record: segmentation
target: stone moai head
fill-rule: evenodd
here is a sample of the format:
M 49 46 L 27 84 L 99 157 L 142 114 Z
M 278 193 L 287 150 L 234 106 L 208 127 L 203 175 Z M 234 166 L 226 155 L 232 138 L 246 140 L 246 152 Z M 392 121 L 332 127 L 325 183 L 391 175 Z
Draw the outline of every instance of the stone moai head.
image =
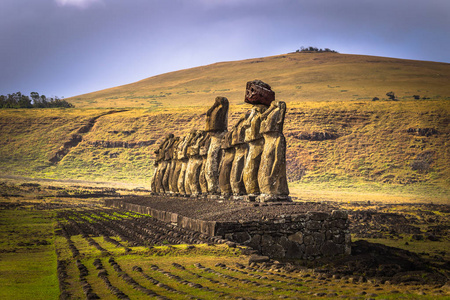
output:
M 228 123 L 228 113 L 229 103 L 227 98 L 218 96 L 220 97 L 216 97 L 215 102 L 211 108 L 207 111 L 205 131 L 210 132 L 220 132 L 227 131 Z
M 178 146 L 180 142 L 180 137 L 175 137 L 174 140 L 173 144 L 170 150 L 170 155 L 171 159 L 177 159 L 178 151 Z
M 205 131 L 201 130 L 197 130 L 196 129 L 195 134 L 191 142 L 190 153 L 190 155 L 199 155 L 200 147 L 202 141 L 205 137 L 207 133 Z
M 200 156 L 206 156 L 208 153 L 209 148 L 211 140 L 210 134 L 208 132 L 204 132 L 203 138 L 201 140 L 199 145 L 200 147 L 199 152 Z
M 185 147 L 187 136 L 183 136 L 185 137 L 181 137 L 179 142 L 177 146 L 177 159 L 180 159 L 185 158 L 185 154 L 183 152 Z
M 193 139 L 195 131 L 191 131 L 190 133 L 182 138 L 182 140 L 179 145 L 178 150 L 178 159 L 183 159 L 187 158 L 188 152 L 188 147 L 190 144 L 192 139 Z
M 173 150 L 173 145 L 175 141 L 175 138 L 173 134 L 169 134 L 167 139 L 166 142 L 164 149 L 164 160 L 169 160 L 172 158 Z
M 260 80 L 248 81 L 246 87 L 245 102 L 255 105 L 260 104 L 268 106 L 275 100 L 275 93 L 271 89 L 269 85 Z
M 262 120 L 260 129 L 261 133 L 276 132 L 283 133 L 283 128 L 286 110 L 286 106 L 285 102 L 281 101 L 273 101 L 268 109 L 261 116 Z
M 233 129 L 227 132 L 226 132 L 221 141 L 221 149 L 228 149 L 233 147 L 232 142 L 232 137 L 234 132 L 234 128 L 231 128 Z
M 262 136 L 260 132 L 261 121 L 261 117 L 263 113 L 268 109 L 265 105 L 254 105 L 252 109 L 251 110 L 250 115 L 244 124 L 245 130 L 245 140 L 246 142 L 256 140 L 262 138 Z
M 250 115 L 250 111 L 247 111 L 238 121 L 233 127 L 232 144 L 232 145 L 236 145 L 240 144 L 245 143 L 245 132 L 246 126 L 245 128 L 246 121 L 249 117 Z
M 156 161 L 160 161 L 165 159 L 166 155 L 166 150 L 168 146 L 170 139 L 173 139 L 174 135 L 172 134 L 167 134 L 164 139 L 159 146 L 159 148 L 154 152 L 156 155 Z

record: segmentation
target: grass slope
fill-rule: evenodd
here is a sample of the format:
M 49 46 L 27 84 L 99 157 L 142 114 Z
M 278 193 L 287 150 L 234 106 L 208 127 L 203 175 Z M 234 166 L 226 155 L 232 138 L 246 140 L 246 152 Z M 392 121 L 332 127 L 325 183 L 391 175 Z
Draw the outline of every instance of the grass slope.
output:
M 56 273 L 56 256 L 53 243 L 54 235 L 54 216 L 53 212 L 32 210 L 32 205 L 31 207 L 20 210 L 16 210 L 4 209 L 0 210 L 0 287 L 0 299 L 58 299 L 59 295 L 58 280 Z
M 433 98 L 449 98 L 450 64 L 442 63 L 369 56 L 328 53 L 292 53 L 281 55 L 237 61 L 223 62 L 164 74 L 152 77 L 133 83 L 66 99 L 78 107 L 143 107 L 204 105 L 219 95 L 227 97 L 232 104 L 241 104 L 243 101 L 246 81 L 260 79 L 270 84 L 276 93 L 277 99 L 288 102 L 295 101 L 343 101 L 369 99 L 374 97 L 385 98 L 386 92 L 393 91 L 400 97 L 410 98 L 414 95 Z

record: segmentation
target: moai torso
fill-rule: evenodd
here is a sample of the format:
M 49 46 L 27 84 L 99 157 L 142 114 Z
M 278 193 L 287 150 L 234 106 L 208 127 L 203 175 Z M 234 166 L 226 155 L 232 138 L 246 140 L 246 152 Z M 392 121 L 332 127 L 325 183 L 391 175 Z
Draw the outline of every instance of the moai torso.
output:
M 191 141 L 193 137 L 193 133 L 192 132 L 185 136 L 179 146 L 178 157 L 179 160 L 181 164 L 180 169 L 177 186 L 178 186 L 178 193 L 182 195 L 186 195 L 185 182 L 185 178 L 188 161 L 189 160 L 187 154 L 188 146 Z
M 264 138 L 260 131 L 262 113 L 268 108 L 263 105 L 255 105 L 252 109 L 251 113 L 244 126 L 246 127 L 245 134 L 245 140 L 248 144 L 248 152 L 243 171 L 243 179 L 246 191 L 248 195 L 258 195 L 260 191 L 258 183 L 258 172 L 261 161 L 261 157 L 264 147 Z
M 176 137 L 174 137 L 170 139 L 168 144 L 167 145 L 165 153 L 165 159 L 163 160 L 167 161 L 167 164 L 166 169 L 163 176 L 163 188 L 166 193 L 170 193 L 169 184 L 169 179 L 172 172 L 172 164 L 173 158 L 174 146 L 177 141 L 180 138 Z
M 186 148 L 186 152 L 187 160 L 185 176 L 184 181 L 184 186 L 186 195 L 190 195 L 191 193 L 191 184 L 190 180 L 192 179 L 191 175 L 193 168 L 192 170 L 192 165 L 194 162 L 194 157 L 196 153 L 198 156 L 198 149 L 199 148 L 195 149 L 196 140 L 198 139 L 198 135 L 197 131 L 194 130 L 193 129 L 189 135 L 190 136 L 189 141 Z
M 190 148 L 190 153 L 189 162 L 187 167 L 186 178 L 187 182 L 185 184 L 189 184 L 190 194 L 194 196 L 201 194 L 200 179 L 200 175 L 202 163 L 202 159 L 200 155 L 200 146 L 202 142 L 206 137 L 206 132 L 198 130 L 196 134 L 192 141 L 192 144 Z
M 171 176 L 170 180 L 173 192 L 177 194 L 179 193 L 178 187 L 178 183 L 182 166 L 183 149 L 185 145 L 185 141 L 187 138 L 187 136 L 183 136 L 185 137 L 180 137 L 179 140 L 174 149 L 174 153 L 175 165 L 174 171 Z
M 227 198 L 232 195 L 232 190 L 230 182 L 231 169 L 232 169 L 235 153 L 235 148 L 232 144 L 232 136 L 234 131 L 232 130 L 225 134 L 221 142 L 222 156 L 219 169 L 219 188 L 222 196 Z
M 206 164 L 208 152 L 210 146 L 211 138 L 209 133 L 205 133 L 205 138 L 201 140 L 199 154 L 202 160 L 202 162 L 201 171 L 199 177 L 199 181 L 202 195 L 203 194 L 207 194 L 208 192 L 208 187 L 206 179 Z
M 154 193 L 156 193 L 156 183 L 158 170 L 159 166 L 159 162 L 158 158 L 160 149 L 158 147 L 158 149 L 154 151 L 155 156 L 154 165 L 154 172 L 151 181 L 151 191 Z
M 261 159 L 260 167 L 258 173 L 258 182 L 261 194 L 261 201 L 280 200 L 284 200 L 289 194 L 286 172 L 286 141 L 283 132 L 284 119 L 286 110 L 286 104 L 281 101 L 272 102 L 268 110 L 262 114 L 262 120 L 260 130 L 264 137 L 264 147 Z
M 174 135 L 172 134 L 168 134 L 159 149 L 157 160 L 159 161 L 158 164 L 158 170 L 156 175 L 155 184 L 156 192 L 159 193 L 164 193 L 164 188 L 163 183 L 164 175 L 166 171 L 168 163 L 168 160 L 166 160 L 166 154 L 168 150 L 168 149 L 173 143 Z
M 176 170 L 178 162 L 177 156 L 178 154 L 178 148 L 180 141 L 180 137 L 175 137 L 175 140 L 172 147 L 171 152 L 171 156 L 170 167 L 167 180 L 168 182 L 168 191 L 171 193 L 177 193 L 177 186 L 173 184 L 173 178 L 175 175 Z
M 235 149 L 235 153 L 230 176 L 230 184 L 232 189 L 233 195 L 237 196 L 246 194 L 245 186 L 243 180 L 243 170 L 245 163 L 248 146 L 245 142 L 245 123 L 249 116 L 249 113 L 244 114 L 233 128 L 232 141 L 232 145 Z
M 219 175 L 219 167 L 221 156 L 221 141 L 224 134 L 227 130 L 228 122 L 228 106 L 229 106 L 227 98 L 223 97 L 216 97 L 215 102 L 211 108 L 207 111 L 206 125 L 205 129 L 210 135 L 210 143 L 205 168 L 205 176 L 208 188 L 208 193 L 211 195 L 218 195 L 219 193 L 218 183 Z

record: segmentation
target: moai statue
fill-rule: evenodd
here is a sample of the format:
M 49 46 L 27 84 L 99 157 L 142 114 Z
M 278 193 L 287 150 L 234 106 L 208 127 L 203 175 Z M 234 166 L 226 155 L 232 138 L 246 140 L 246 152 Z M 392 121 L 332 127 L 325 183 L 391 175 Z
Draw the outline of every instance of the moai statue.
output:
M 154 172 L 151 181 L 151 189 L 152 193 L 156 193 L 156 180 L 160 162 L 160 160 L 158 160 L 160 150 L 158 147 L 158 149 L 154 151 L 155 156 L 154 167 Z
M 183 154 L 182 153 L 185 141 L 188 136 L 185 136 L 180 138 L 178 142 L 174 147 L 174 155 L 173 160 L 174 158 L 175 164 L 174 170 L 172 173 L 170 177 L 169 186 L 172 191 L 177 195 L 179 194 L 178 183 L 179 178 L 182 167 L 182 158 Z
M 227 98 L 218 96 L 215 100 L 215 102 L 211 108 L 207 111 L 206 116 L 207 116 L 205 130 L 207 132 L 222 132 L 227 131 L 228 123 L 228 113 L 229 103 Z
M 159 149 L 157 160 L 158 160 L 158 169 L 155 180 L 155 192 L 158 193 L 164 193 L 163 180 L 166 169 L 168 164 L 168 160 L 166 160 L 166 150 L 167 152 L 169 146 L 173 143 L 174 135 L 172 134 L 168 134 L 165 139 L 161 145 Z
M 219 168 L 219 188 L 221 193 L 221 197 L 228 199 L 232 194 L 232 190 L 230 182 L 230 176 L 234 158 L 235 154 L 235 148 L 232 144 L 232 136 L 234 131 L 232 130 L 227 132 L 224 136 L 221 143 L 222 155 Z
M 178 146 L 180 142 L 180 137 L 175 137 L 174 142 L 170 151 L 171 160 L 170 161 L 169 172 L 165 172 L 167 173 L 167 178 L 166 180 L 166 175 L 165 173 L 164 180 L 164 181 L 167 180 L 168 190 L 170 194 L 174 194 L 177 193 L 177 187 L 173 185 L 173 179 L 176 168 L 178 161 L 177 156 Z
M 184 174 L 180 174 L 180 175 L 184 175 L 184 189 L 186 197 L 191 195 L 191 191 L 190 187 L 191 187 L 189 180 L 190 176 L 190 172 L 192 171 L 192 167 L 191 166 L 193 162 L 192 158 L 191 160 L 192 154 L 192 148 L 195 143 L 195 141 L 197 137 L 197 131 L 193 129 L 189 134 L 188 141 L 186 145 L 186 149 L 185 151 L 187 160 Z
M 169 179 L 172 173 L 173 169 L 173 157 L 174 147 L 177 142 L 178 142 L 179 138 L 180 137 L 173 137 L 175 138 L 171 139 L 166 148 L 165 155 L 165 161 L 167 161 L 167 165 L 166 170 L 163 177 L 163 188 L 165 193 L 167 194 L 171 192 L 170 188 L 169 187 Z
M 232 145 L 235 149 L 235 153 L 234 158 L 232 165 L 230 177 L 230 183 L 233 194 L 238 200 L 240 196 L 247 194 L 246 193 L 245 185 L 243 179 L 243 171 L 245 164 L 246 157 L 248 149 L 248 145 L 245 142 L 245 129 L 244 125 L 250 114 L 249 112 L 245 113 L 233 127 L 232 141 Z
M 205 137 L 200 143 L 200 145 L 199 154 L 202 160 L 202 164 L 200 173 L 199 177 L 199 181 L 202 195 L 206 195 L 208 192 L 208 187 L 206 179 L 206 164 L 208 152 L 210 146 L 211 138 L 209 133 L 205 133 Z
M 289 201 L 289 191 L 287 183 L 286 168 L 286 141 L 283 132 L 283 128 L 286 109 L 286 102 L 278 101 L 274 101 L 266 111 L 261 116 L 262 120 L 260 130 L 264 137 L 264 148 L 261 158 L 261 162 L 258 173 L 258 182 L 261 194 L 257 199 L 262 202 L 269 201 Z
M 187 168 L 186 175 L 186 179 L 185 185 L 189 185 L 191 197 L 195 197 L 201 194 L 200 178 L 200 174 L 202 165 L 202 158 L 200 155 L 200 145 L 207 136 L 206 132 L 201 130 L 196 130 L 195 136 L 192 140 L 191 145 L 188 149 L 188 153 L 189 161 Z
M 245 130 L 245 137 L 244 141 L 248 144 L 248 151 L 243 171 L 243 180 L 249 201 L 254 201 L 260 193 L 258 182 L 258 172 L 264 147 L 264 138 L 260 131 L 261 121 L 261 116 L 268 108 L 264 105 L 254 105 L 247 120 L 244 124 Z
M 178 158 L 181 163 L 178 180 L 177 183 L 178 189 L 178 193 L 181 195 L 186 195 L 185 182 L 185 177 L 187 166 L 189 160 L 187 154 L 187 149 L 188 145 L 193 137 L 193 133 L 192 132 L 185 137 L 184 136 L 182 144 L 181 142 L 179 146 Z
M 219 174 L 219 167 L 221 155 L 221 141 L 223 136 L 227 130 L 228 122 L 228 113 L 229 103 L 227 98 L 223 97 L 216 97 L 215 102 L 211 108 L 207 112 L 205 131 L 209 133 L 210 137 L 210 143 L 205 168 L 205 176 L 208 187 L 208 193 L 212 196 L 218 196 L 219 194 L 218 182 Z

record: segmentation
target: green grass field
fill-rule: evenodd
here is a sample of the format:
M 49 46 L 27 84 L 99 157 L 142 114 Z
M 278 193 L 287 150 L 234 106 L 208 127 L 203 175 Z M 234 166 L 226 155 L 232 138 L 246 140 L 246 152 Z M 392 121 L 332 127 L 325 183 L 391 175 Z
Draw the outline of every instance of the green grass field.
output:
M 53 211 L 41 211 L 33 210 L 31 205 L 23 207 L 19 210 L 4 209 L 0 210 L 0 247 L 1 251 L 0 256 L 0 298 L 5 299 L 57 299 L 59 295 L 58 278 L 56 274 L 56 255 L 54 245 L 54 229 L 55 223 Z
M 266 267 L 262 264 L 248 265 L 248 256 L 242 254 L 242 248 L 219 244 L 132 246 L 129 241 L 113 235 L 108 236 L 124 246 L 119 247 L 101 236 L 87 234 L 86 227 L 82 226 L 84 234 L 74 232 L 68 235 L 62 234 L 62 226 L 68 230 L 75 220 L 80 227 L 84 221 L 95 226 L 97 220 L 119 220 L 141 218 L 139 214 L 102 208 L 102 199 L 91 198 L 85 199 L 53 197 L 54 186 L 40 186 L 39 199 L 32 197 L 37 185 L 7 185 L 8 189 L 3 186 L 1 194 L 10 196 L 1 198 L 0 255 L 0 295 L 2 299 L 58 299 L 61 291 L 66 299 L 84 299 L 93 294 L 103 299 L 115 299 L 121 293 L 130 299 L 148 299 L 149 295 L 180 299 L 191 297 L 203 299 L 236 298 L 269 299 L 279 298 L 294 299 L 325 299 L 347 297 L 382 299 L 449 299 L 449 290 L 428 280 L 426 284 L 399 284 L 368 277 L 361 281 L 358 274 L 347 276 L 335 276 L 328 265 L 315 265 L 310 262 L 300 262 L 304 267 L 290 269 L 289 265 L 297 265 L 294 261 L 284 264 L 273 262 Z M 414 241 L 406 236 L 401 239 L 382 238 L 365 240 L 405 249 L 419 254 L 427 259 L 431 259 L 435 253 L 447 259 L 448 235 L 438 242 Z M 381 204 L 378 208 L 390 213 L 408 211 L 409 205 L 399 205 L 388 209 Z M 349 209 L 363 209 L 350 203 L 343 205 Z M 448 222 L 443 213 L 441 220 Z M 93 245 L 90 240 L 94 241 L 98 246 Z M 414 209 L 408 212 L 414 215 Z M 110 228 L 119 229 L 110 224 Z

